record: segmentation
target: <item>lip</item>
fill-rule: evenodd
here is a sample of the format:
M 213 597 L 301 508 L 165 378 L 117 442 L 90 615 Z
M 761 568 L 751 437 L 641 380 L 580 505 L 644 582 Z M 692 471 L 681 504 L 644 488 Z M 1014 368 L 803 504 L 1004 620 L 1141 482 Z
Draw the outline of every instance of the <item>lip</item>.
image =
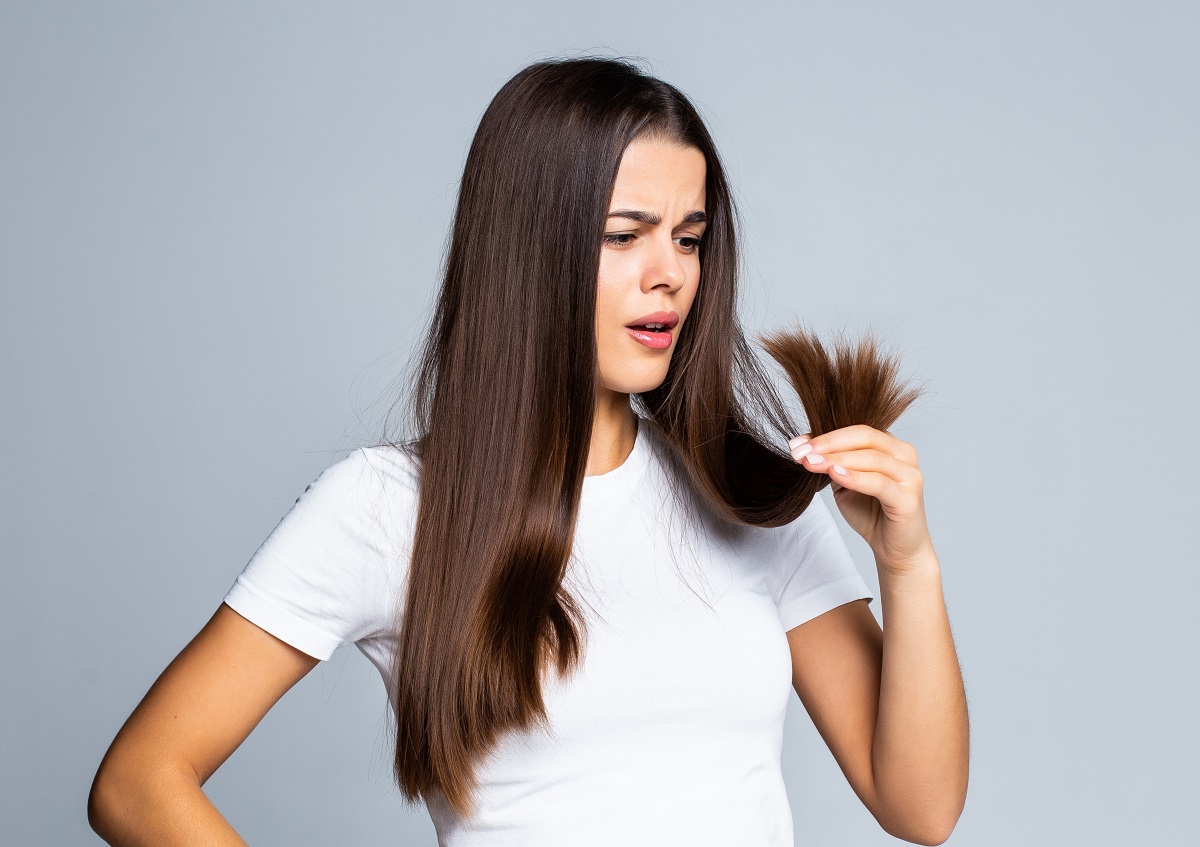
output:
M 673 340 L 673 333 L 669 330 L 654 332 L 645 331 L 626 326 L 627 333 L 635 340 L 646 347 L 657 350 L 665 350 L 671 347 Z
M 649 323 L 660 323 L 665 325 L 668 330 L 674 329 L 680 320 L 678 314 L 673 311 L 656 311 L 626 324 L 627 327 L 642 326 Z

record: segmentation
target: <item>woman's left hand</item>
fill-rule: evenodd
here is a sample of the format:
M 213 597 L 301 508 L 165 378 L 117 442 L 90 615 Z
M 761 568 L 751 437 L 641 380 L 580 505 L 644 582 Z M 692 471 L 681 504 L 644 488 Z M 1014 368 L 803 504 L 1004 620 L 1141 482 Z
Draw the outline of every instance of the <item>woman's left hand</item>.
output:
M 854 425 L 827 432 L 815 437 L 798 436 L 788 441 L 793 457 L 811 472 L 827 474 L 831 479 L 835 502 L 848 524 L 866 540 L 874 553 L 879 566 L 897 574 L 922 567 L 935 556 L 926 520 L 923 498 L 923 480 L 914 447 L 890 434 L 866 425 Z

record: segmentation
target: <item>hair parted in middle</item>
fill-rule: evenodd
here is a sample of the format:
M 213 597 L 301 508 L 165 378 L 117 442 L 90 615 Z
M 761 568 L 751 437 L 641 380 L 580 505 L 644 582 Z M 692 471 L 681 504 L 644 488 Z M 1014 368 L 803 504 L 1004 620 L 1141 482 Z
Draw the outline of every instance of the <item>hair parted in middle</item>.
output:
M 798 517 L 830 477 L 800 468 L 782 445 L 799 430 L 743 335 L 736 313 L 739 256 L 736 211 L 717 150 L 697 110 L 682 92 L 623 58 L 591 57 L 540 61 L 522 69 L 499 90 L 482 116 L 466 159 L 433 320 L 422 348 L 412 398 L 420 472 L 420 494 L 404 599 L 397 611 L 398 646 L 391 675 L 396 733 L 394 774 L 406 801 L 442 796 L 461 815 L 471 814 L 475 769 L 502 734 L 546 724 L 541 673 L 551 667 L 565 676 L 581 661 L 585 632 L 580 606 L 562 586 L 573 542 L 591 436 L 598 370 L 595 317 L 600 251 L 615 179 L 625 148 L 636 138 L 664 139 L 699 149 L 705 156 L 707 228 L 700 242 L 701 277 L 691 311 L 682 325 L 664 383 L 632 398 L 663 437 L 697 493 L 724 521 L 764 527 L 782 526 Z M 899 383 L 896 360 L 881 355 L 873 339 L 829 351 L 809 332 L 798 328 L 759 339 L 792 382 L 814 435 L 855 423 L 887 430 L 920 393 Z

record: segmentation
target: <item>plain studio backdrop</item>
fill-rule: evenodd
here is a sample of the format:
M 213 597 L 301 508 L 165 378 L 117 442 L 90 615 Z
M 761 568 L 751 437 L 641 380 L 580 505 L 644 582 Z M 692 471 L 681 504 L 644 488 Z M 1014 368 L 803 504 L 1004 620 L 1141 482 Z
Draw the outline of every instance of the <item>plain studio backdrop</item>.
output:
M 697 101 L 725 158 L 746 225 L 742 315 L 750 335 L 801 320 L 827 334 L 876 329 L 929 391 L 892 429 L 919 451 L 930 523 L 970 702 L 973 735 L 971 792 L 951 845 L 1178 844 L 1195 838 L 1197 647 L 1195 534 L 1184 530 L 1197 502 L 1197 285 L 1200 281 L 1200 10 L 1188 2 L 555 3 L 5 3 L 0 18 L 0 257 L 3 361 L 0 624 L 8 662 L 0 705 L 1 817 L 5 844 L 96 844 L 84 812 L 89 784 L 108 743 L 157 675 L 209 618 L 239 571 L 307 484 L 349 449 L 376 440 L 391 392 L 425 326 L 465 154 L 482 111 L 503 82 L 531 60 L 585 53 L 635 56 Z M 354 647 L 343 648 L 290 691 L 205 787 L 217 806 L 252 845 L 435 845 L 425 808 L 406 809 L 392 784 L 384 686 Z M 799 845 L 893 844 L 859 803 L 795 697 L 788 717 L 783 761 Z M 838 517 L 857 564 L 873 589 L 879 585 L 869 547 Z

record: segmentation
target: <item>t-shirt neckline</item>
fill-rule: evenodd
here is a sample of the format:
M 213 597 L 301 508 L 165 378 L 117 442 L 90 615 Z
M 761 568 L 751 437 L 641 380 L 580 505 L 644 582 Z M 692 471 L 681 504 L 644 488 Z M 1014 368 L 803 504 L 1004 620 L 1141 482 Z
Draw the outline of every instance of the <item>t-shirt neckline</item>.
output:
M 629 487 L 634 483 L 648 463 L 650 447 L 649 442 L 650 436 L 648 432 L 649 425 L 640 415 L 634 414 L 637 426 L 634 444 L 630 453 L 622 464 L 604 474 L 585 476 L 583 480 L 582 496 L 587 499 L 604 498 L 623 491 L 628 491 Z

